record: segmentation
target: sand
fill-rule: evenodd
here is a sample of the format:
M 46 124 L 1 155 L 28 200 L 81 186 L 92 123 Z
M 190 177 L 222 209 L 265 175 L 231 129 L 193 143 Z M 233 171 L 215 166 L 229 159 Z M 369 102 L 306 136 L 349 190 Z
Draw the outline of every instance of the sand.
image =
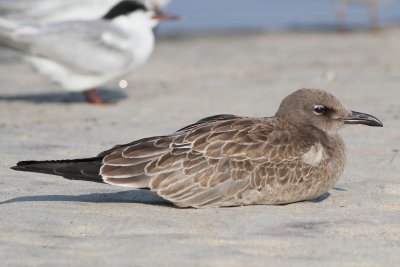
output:
M 127 90 L 116 89 L 118 81 L 108 84 L 106 94 L 112 98 L 123 97 L 118 103 L 105 106 L 93 106 L 83 103 L 80 95 L 70 95 L 38 74 L 9 51 L 0 50 L 0 148 L 0 262 L 4 266 L 297 266 L 394 266 L 400 262 L 400 119 L 400 29 L 387 29 L 379 33 L 355 32 L 340 34 L 332 32 L 263 32 L 185 35 L 160 38 L 150 63 L 125 78 L 129 84 Z M 252 116 L 272 116 L 283 97 L 300 87 L 317 87 L 327 89 L 339 97 L 350 108 L 375 115 L 383 121 L 384 128 L 356 126 L 343 129 L 341 133 L 347 144 L 348 160 L 345 171 L 335 188 L 317 200 L 279 206 L 257 206 L 198 210 L 176 208 L 149 193 L 87 182 L 69 181 L 58 177 L 41 174 L 15 172 L 8 168 L 18 161 L 33 159 L 59 159 L 92 156 L 114 145 L 129 142 L 142 137 L 169 133 L 185 125 L 209 115 L 228 113 Z

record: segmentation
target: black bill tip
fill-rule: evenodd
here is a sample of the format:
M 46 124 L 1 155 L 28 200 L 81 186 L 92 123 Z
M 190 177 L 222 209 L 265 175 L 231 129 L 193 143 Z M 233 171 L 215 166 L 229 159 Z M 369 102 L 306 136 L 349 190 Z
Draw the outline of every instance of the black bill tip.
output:
M 381 121 L 377 118 L 371 115 L 359 112 L 353 111 L 352 111 L 351 115 L 345 118 L 344 119 L 344 123 L 347 124 L 360 124 L 377 127 L 383 127 L 383 125 Z

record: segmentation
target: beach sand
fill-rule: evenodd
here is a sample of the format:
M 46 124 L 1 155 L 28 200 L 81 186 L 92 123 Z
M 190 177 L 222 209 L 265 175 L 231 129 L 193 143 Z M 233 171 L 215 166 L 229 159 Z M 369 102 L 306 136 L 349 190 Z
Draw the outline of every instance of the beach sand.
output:
M 400 262 L 400 119 L 400 29 L 388 29 L 375 34 L 364 32 L 337 33 L 331 32 L 263 32 L 181 35 L 160 38 L 153 56 L 146 65 L 125 78 L 129 84 L 127 89 L 110 89 L 104 93 L 112 97 L 127 96 L 115 104 L 96 106 L 84 104 L 80 95 L 70 95 L 35 72 L 11 52 L 0 49 L 0 163 L 0 261 L 4 266 L 271 266 L 394 266 Z M 86 182 L 72 181 L 44 174 L 16 172 L 8 169 L 20 160 L 58 159 L 90 157 L 117 144 L 125 143 L 147 136 L 167 134 L 206 116 L 224 113 L 251 116 L 273 116 L 283 96 L 303 87 L 315 87 L 329 90 L 351 109 L 374 115 L 382 120 L 384 128 L 356 126 L 342 129 L 341 133 L 347 145 L 348 157 L 346 169 L 334 189 L 317 200 L 278 206 L 256 206 L 214 209 L 179 209 L 146 192 Z M 117 81 L 105 87 L 117 88 Z

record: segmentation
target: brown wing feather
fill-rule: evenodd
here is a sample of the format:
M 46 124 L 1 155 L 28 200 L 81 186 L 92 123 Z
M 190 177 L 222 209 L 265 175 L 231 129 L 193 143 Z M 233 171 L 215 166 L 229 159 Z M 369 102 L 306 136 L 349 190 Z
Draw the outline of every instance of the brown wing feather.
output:
M 249 203 L 257 200 L 261 188 L 283 185 L 288 182 L 298 182 L 299 178 L 309 175 L 312 171 L 312 167 L 302 166 L 300 158 L 314 143 L 314 139 L 303 142 L 288 139 L 290 135 L 287 129 L 276 129 L 274 120 L 267 118 L 253 119 L 237 117 L 232 115 L 222 117 L 211 117 L 184 128 L 170 136 L 157 137 L 144 139 L 140 142 L 134 142 L 127 146 L 118 147 L 104 158 L 101 173 L 105 182 L 117 185 L 136 187 L 148 187 L 156 192 L 162 197 L 182 207 L 225 206 Z
M 208 124 L 219 121 L 232 120 L 230 119 L 241 118 L 237 116 L 229 114 L 219 114 L 221 115 L 216 115 L 204 118 L 200 120 L 193 124 L 186 126 L 185 127 L 178 130 L 177 132 L 181 132 L 182 131 L 186 132 L 205 124 Z

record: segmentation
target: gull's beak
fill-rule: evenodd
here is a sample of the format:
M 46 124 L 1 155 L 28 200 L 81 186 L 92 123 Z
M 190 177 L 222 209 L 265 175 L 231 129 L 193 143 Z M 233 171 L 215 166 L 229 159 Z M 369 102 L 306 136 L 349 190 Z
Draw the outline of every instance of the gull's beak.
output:
M 180 16 L 168 14 L 163 12 L 159 10 L 155 10 L 155 13 L 153 17 L 152 17 L 153 19 L 162 20 L 180 20 L 181 18 Z
M 345 124 L 362 124 L 370 126 L 384 127 L 381 121 L 375 117 L 367 114 L 354 111 L 353 110 L 349 117 L 347 117 L 343 119 Z

